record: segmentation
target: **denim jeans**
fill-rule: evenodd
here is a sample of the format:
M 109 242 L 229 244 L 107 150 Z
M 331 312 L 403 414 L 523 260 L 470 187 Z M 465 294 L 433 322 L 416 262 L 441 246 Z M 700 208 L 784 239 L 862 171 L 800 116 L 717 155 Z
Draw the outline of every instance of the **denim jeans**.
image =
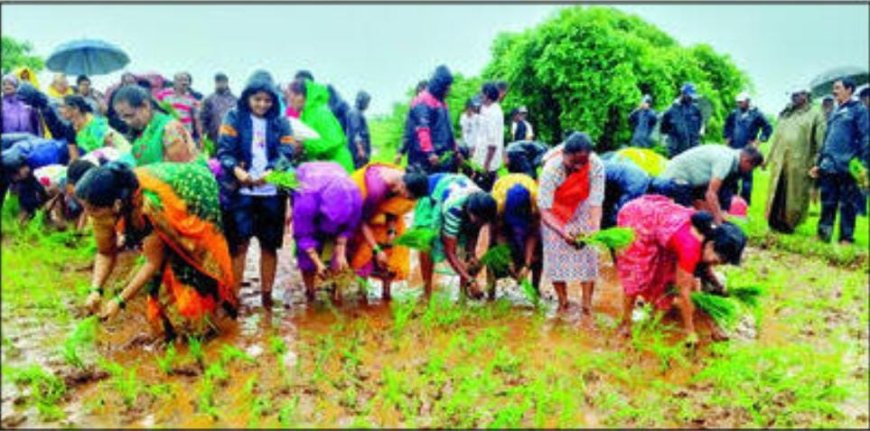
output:
M 833 233 L 833 228 L 838 207 L 840 211 L 840 241 L 854 242 L 855 222 L 861 200 L 861 193 L 854 178 L 849 173 L 822 173 L 819 179 L 820 195 L 822 207 L 818 228 L 818 235 L 825 242 L 830 241 Z

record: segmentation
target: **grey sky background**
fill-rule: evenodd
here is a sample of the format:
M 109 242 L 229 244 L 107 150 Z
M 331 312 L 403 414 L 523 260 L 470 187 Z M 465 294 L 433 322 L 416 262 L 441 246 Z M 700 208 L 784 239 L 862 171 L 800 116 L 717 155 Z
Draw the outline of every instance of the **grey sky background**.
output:
M 362 88 L 373 95 L 370 114 L 387 113 L 394 102 L 404 101 L 407 89 L 429 74 L 441 62 L 464 75 L 478 74 L 489 60 L 491 42 L 500 31 L 519 31 L 534 26 L 568 5 L 178 5 L 2 5 L 2 10 L 2 34 L 32 42 L 37 54 L 46 57 L 60 42 L 83 37 L 104 39 L 120 46 L 132 57 L 128 69 L 135 72 L 155 70 L 170 76 L 181 69 L 193 73 L 195 89 L 210 93 L 214 71 L 226 71 L 237 94 L 251 71 L 265 67 L 282 83 L 289 81 L 297 69 L 310 69 L 318 81 L 333 83 L 348 101 Z M 614 5 L 619 9 L 639 15 L 687 45 L 705 43 L 732 57 L 739 68 L 747 72 L 754 84 L 755 103 L 770 114 L 778 112 L 787 100 L 785 92 L 795 84 L 807 84 L 811 78 L 829 68 L 846 65 L 868 67 L 870 47 L 869 5 Z M 92 79 L 99 89 L 118 80 L 121 72 Z M 51 71 L 39 75 L 43 86 L 50 80 Z

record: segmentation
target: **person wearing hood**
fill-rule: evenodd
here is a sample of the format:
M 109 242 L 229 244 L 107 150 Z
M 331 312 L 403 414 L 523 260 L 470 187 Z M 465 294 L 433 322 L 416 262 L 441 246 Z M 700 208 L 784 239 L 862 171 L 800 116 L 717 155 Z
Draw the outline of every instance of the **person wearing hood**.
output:
M 749 95 L 745 91 L 737 96 L 737 108 L 730 113 L 726 120 L 723 132 L 726 144 L 736 149 L 741 149 L 748 145 L 758 148 L 759 142 L 767 142 L 772 132 L 772 127 L 763 114 L 755 106 L 751 106 Z M 742 175 L 740 179 L 742 183 L 740 191 L 740 195 L 747 203 L 751 205 L 751 195 L 753 174 L 749 172 Z
M 809 90 L 802 88 L 795 88 L 791 93 L 791 101 L 779 115 L 777 122 L 777 131 L 772 135 L 768 166 L 770 172 L 769 193 L 767 197 L 766 218 L 771 229 L 785 233 L 793 233 L 795 228 L 806 219 L 810 202 L 810 193 L 814 183 L 807 173 L 812 167 L 815 159 L 824 141 L 826 126 L 825 114 L 818 108 L 811 106 Z
M 353 238 L 361 221 L 363 201 L 360 189 L 343 167 L 333 162 L 308 162 L 300 165 L 296 172 L 300 186 L 293 191 L 292 202 L 293 212 L 293 234 L 296 244 L 296 253 L 298 267 L 302 274 L 308 302 L 315 299 L 315 278 L 325 279 L 330 273 L 337 275 L 350 270 L 348 242 Z M 335 288 L 334 299 L 339 300 L 340 289 Z
M 349 127 L 349 116 L 351 109 L 348 103 L 344 100 L 335 87 L 331 84 L 325 84 L 327 90 L 329 95 L 328 104 L 329 109 L 338 121 L 346 136 L 350 136 Z M 294 77 L 294 80 L 308 80 L 315 81 L 311 72 L 307 70 L 298 70 Z M 288 107 L 288 113 L 296 113 L 295 118 L 298 118 L 298 111 Z
M 631 147 L 650 148 L 654 145 L 651 135 L 658 121 L 658 117 L 656 111 L 651 108 L 652 98 L 650 95 L 644 95 L 638 108 L 631 112 L 628 120 L 633 132 L 631 143 Z
M 368 107 L 371 99 L 370 95 L 364 91 L 360 91 L 356 97 L 355 107 L 349 112 L 348 117 L 347 134 L 349 150 L 353 154 L 354 166 L 358 169 L 367 164 L 371 157 L 371 139 L 367 122 L 364 113 Z
M 634 229 L 636 238 L 629 247 L 618 254 L 616 268 L 624 293 L 623 315 L 619 333 L 627 338 L 631 333 L 631 317 L 637 297 L 641 297 L 660 311 L 667 311 L 676 300 L 681 313 L 688 343 L 695 344 L 698 340 L 694 323 L 694 306 L 691 299 L 692 292 L 699 290 L 701 280 L 712 283 L 718 290 L 725 290 L 712 271 L 713 266 L 724 264 L 739 265 L 747 240 L 741 229 L 730 223 L 715 224 L 710 213 L 682 207 L 663 196 L 647 195 L 628 203 L 618 214 L 618 226 Z M 721 338 L 725 335 L 713 324 L 714 338 Z M 668 287 L 671 283 L 676 286 L 677 295 L 668 295 Z
M 74 94 L 73 88 L 70 87 L 68 80 L 63 73 L 56 73 L 53 78 L 46 91 L 48 97 L 59 104 L 63 97 Z
M 446 66 L 442 65 L 437 67 L 429 81 L 427 89 L 414 98 L 410 105 L 405 127 L 405 139 L 407 143 L 408 165 L 414 169 L 428 173 L 443 172 L 455 172 L 457 168 L 456 155 L 458 148 L 454 138 L 453 127 L 449 111 L 445 101 L 453 82 L 453 76 Z M 454 157 L 444 156 L 451 152 Z
M 339 164 L 349 173 L 354 171 L 353 157 L 346 144 L 347 139 L 338 120 L 328 108 L 329 91 L 325 86 L 308 79 L 292 81 L 288 88 L 288 105 L 300 113 L 299 119 L 318 133 L 320 137 L 316 139 L 308 139 L 303 142 L 306 160 L 333 161 Z
M 252 237 L 257 237 L 260 248 L 261 297 L 263 306 L 268 309 L 272 304 L 272 291 L 277 265 L 277 251 L 283 243 L 286 207 L 286 197 L 275 185 L 266 183 L 264 179 L 267 173 L 290 165 L 285 145 L 296 146 L 289 122 L 280 112 L 276 87 L 270 73 L 258 70 L 249 79 L 235 107 L 227 113 L 221 126 L 218 141 L 217 157 L 221 164 L 222 174 L 219 182 L 227 201 L 224 206 L 224 218 L 227 223 L 227 237 L 232 256 L 235 279 L 234 290 L 238 292 L 243 279 L 249 242 Z
M 29 105 L 17 94 L 20 80 L 14 74 L 7 74 L 2 79 L 2 133 L 29 133 L 36 136 L 43 136 L 39 114 L 33 107 Z
M 700 135 L 703 124 L 703 116 L 695 101 L 698 97 L 694 84 L 686 82 L 681 89 L 680 97 L 664 114 L 661 121 L 661 133 L 668 136 L 667 143 L 669 158 L 673 158 L 685 151 L 698 145 L 700 141 Z
M 229 87 L 229 81 L 227 75 L 223 73 L 217 73 L 214 78 L 215 86 L 215 91 L 203 101 L 200 113 L 200 122 L 206 137 L 216 144 L 218 140 L 220 126 L 224 117 L 238 102 L 238 98 L 234 95 Z
M 189 162 L 195 160 L 198 155 L 198 149 L 192 138 L 182 123 L 159 109 L 156 102 L 149 91 L 138 85 L 126 85 L 115 91 L 113 98 L 113 107 L 119 117 L 130 129 L 131 153 L 138 167 L 159 162 Z

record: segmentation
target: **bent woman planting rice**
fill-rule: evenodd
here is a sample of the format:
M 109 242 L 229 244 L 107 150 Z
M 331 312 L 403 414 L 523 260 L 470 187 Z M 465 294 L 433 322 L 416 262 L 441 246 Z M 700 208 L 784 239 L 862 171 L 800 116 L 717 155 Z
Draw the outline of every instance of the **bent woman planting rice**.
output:
M 446 259 L 452 268 L 460 277 L 461 290 L 467 295 L 479 299 L 482 295 L 470 268 L 478 265 L 473 255 L 480 230 L 494 222 L 497 214 L 497 205 L 493 197 L 481 190 L 467 176 L 454 174 L 434 174 L 429 176 L 429 198 L 419 200 L 415 209 L 414 228 L 429 230 L 436 233 L 431 250 L 420 251 L 420 264 L 424 286 L 424 294 L 427 298 L 431 296 L 434 271 L 434 265 Z M 461 250 L 465 251 L 465 258 L 460 257 Z
M 661 195 L 647 195 L 630 202 L 618 213 L 618 226 L 633 228 L 637 236 L 632 245 L 619 254 L 616 266 L 625 293 L 623 315 L 620 330 L 623 335 L 630 335 L 631 315 L 637 297 L 641 296 L 659 310 L 668 310 L 675 298 L 666 291 L 668 285 L 675 284 L 678 290 L 678 303 L 689 342 L 697 342 L 693 316 L 694 308 L 690 295 L 700 288 L 699 277 L 716 281 L 711 267 L 724 263 L 739 265 L 747 238 L 739 228 L 727 222 L 717 226 L 713 226 L 713 217 L 708 213 L 683 207 Z
M 382 280 L 382 298 L 389 301 L 392 281 L 405 279 L 409 272 L 409 251 L 407 247 L 395 244 L 393 240 L 405 232 L 404 216 L 412 210 L 416 199 L 426 196 L 428 192 L 427 176 L 419 173 L 408 173 L 394 165 L 382 163 L 371 163 L 357 170 L 351 177 L 362 192 L 362 223 L 351 243 L 351 265 L 360 277 L 374 277 Z
M 493 186 L 492 194 L 498 205 L 498 214 L 496 226 L 490 238 L 490 246 L 507 245 L 510 249 L 510 253 L 507 271 L 499 272 L 490 268 L 487 273 L 487 287 L 489 300 L 495 298 L 496 279 L 511 276 L 521 283 L 531 275 L 533 288 L 538 293 L 542 272 L 543 251 L 540 236 L 540 215 L 536 204 L 538 189 L 537 183 L 530 176 L 523 174 L 509 174 L 499 179 Z
M 296 252 L 298 267 L 302 274 L 308 301 L 315 299 L 315 282 L 317 277 L 325 279 L 331 270 L 333 276 L 338 277 L 350 269 L 347 250 L 347 244 L 354 234 L 360 222 L 362 203 L 360 190 L 340 164 L 333 162 L 309 162 L 301 164 L 295 173 L 300 186 L 292 192 L 293 233 L 296 244 Z M 337 287 L 334 294 L 338 300 L 340 293 Z M 329 268 L 325 261 L 331 261 Z
M 162 322 L 166 338 L 174 338 L 175 332 L 164 303 L 171 302 L 179 315 L 198 326 L 198 330 L 205 329 L 206 316 L 213 314 L 219 304 L 234 318 L 236 310 L 236 298 L 232 295 L 233 275 L 231 262 L 223 232 L 218 201 L 218 185 L 205 165 L 196 163 L 156 163 L 134 170 L 121 163 L 114 162 L 90 170 L 78 183 L 75 191 L 93 222 L 98 252 L 95 260 L 92 289 L 85 305 L 93 312 L 99 308 L 105 284 L 115 264 L 121 245 L 117 239 L 121 235 L 125 246 L 141 244 L 145 262 L 127 285 L 106 304 L 101 314 L 102 319 L 111 318 L 144 287 L 148 284 L 147 317 L 154 325 Z

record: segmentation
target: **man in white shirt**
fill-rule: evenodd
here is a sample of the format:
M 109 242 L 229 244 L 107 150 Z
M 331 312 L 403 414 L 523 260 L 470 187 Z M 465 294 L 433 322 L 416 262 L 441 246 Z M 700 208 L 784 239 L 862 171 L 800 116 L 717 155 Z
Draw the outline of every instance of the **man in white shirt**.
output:
M 500 168 L 503 160 L 504 138 L 504 114 L 498 102 L 499 94 L 497 86 L 491 82 L 487 82 L 481 87 L 482 99 L 482 106 L 480 112 L 480 126 L 473 158 L 474 162 L 481 167 L 483 171 L 476 180 L 479 186 L 486 191 L 491 190 L 497 172 Z
M 480 109 L 480 100 L 478 94 L 467 101 L 465 107 L 465 111 L 461 114 L 459 122 L 460 124 L 462 141 L 469 151 L 474 151 L 479 133 L 479 123 L 480 117 L 479 113 Z

